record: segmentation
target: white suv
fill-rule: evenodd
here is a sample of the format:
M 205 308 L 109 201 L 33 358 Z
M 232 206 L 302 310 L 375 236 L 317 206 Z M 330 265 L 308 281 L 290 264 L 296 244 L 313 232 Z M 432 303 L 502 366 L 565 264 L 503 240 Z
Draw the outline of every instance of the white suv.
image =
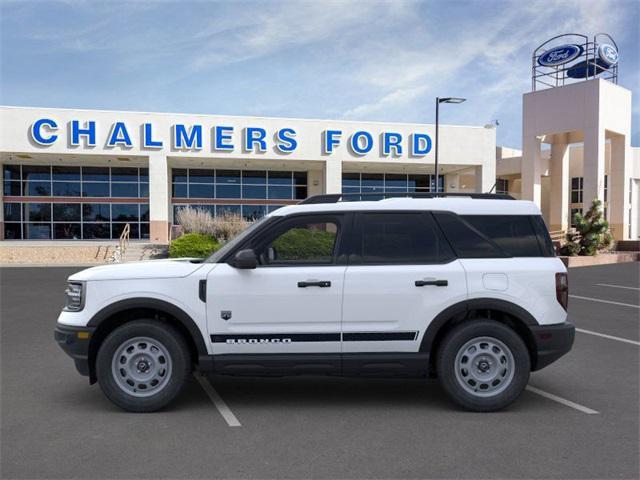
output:
M 94 267 L 69 276 L 66 305 L 58 319 L 54 337 L 92 384 L 97 381 L 109 399 L 126 410 L 140 412 L 161 409 L 179 394 L 193 369 L 220 374 L 262 376 L 267 375 L 330 374 L 350 376 L 437 376 L 449 396 L 460 405 L 475 412 L 501 409 L 515 400 L 527 384 L 530 372 L 544 367 L 571 350 L 575 328 L 567 319 L 568 283 L 566 269 L 555 253 L 539 211 L 533 203 L 487 194 L 460 196 L 441 194 L 417 198 L 388 198 L 354 202 L 339 194 L 312 197 L 301 204 L 281 208 L 257 222 L 206 260 L 164 260 Z

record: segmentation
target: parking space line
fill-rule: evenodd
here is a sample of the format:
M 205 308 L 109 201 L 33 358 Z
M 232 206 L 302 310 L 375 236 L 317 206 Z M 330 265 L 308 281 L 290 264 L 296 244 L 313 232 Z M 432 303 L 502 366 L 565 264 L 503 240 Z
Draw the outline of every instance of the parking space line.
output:
M 557 402 L 586 414 L 592 415 L 595 414 L 599 414 L 599 412 L 584 406 L 560 397 L 550 393 L 544 391 L 530 385 L 526 385 L 526 390 L 546 398 Z
M 221 415 L 230 427 L 240 427 L 241 424 L 233 413 L 204 375 L 195 374 L 196 378 Z
M 630 304 L 618 302 L 607 300 L 593 298 L 574 295 L 569 295 L 570 298 L 574 298 L 577 299 L 597 302 L 617 305 L 622 306 L 630 307 L 638 309 L 640 309 L 640 305 Z
M 614 288 L 626 289 L 640 291 L 640 288 L 636 287 L 623 286 L 619 285 L 607 284 L 601 283 L 597 283 L 596 286 L 602 286 Z
M 618 341 L 635 345 L 640 346 L 640 342 L 615 336 L 600 333 L 588 330 L 581 329 L 579 328 L 574 329 L 578 332 L 588 334 L 605 338 Z

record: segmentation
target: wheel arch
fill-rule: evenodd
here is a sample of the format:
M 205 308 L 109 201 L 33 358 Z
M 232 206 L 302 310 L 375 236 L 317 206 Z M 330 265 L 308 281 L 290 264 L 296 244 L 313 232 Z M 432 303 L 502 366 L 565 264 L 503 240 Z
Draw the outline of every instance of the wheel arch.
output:
M 510 327 L 521 337 L 528 349 L 531 361 L 532 371 L 537 363 L 537 351 L 535 339 L 529 327 L 539 325 L 535 318 L 523 308 L 511 302 L 499 299 L 489 298 L 481 298 L 463 301 L 448 307 L 437 315 L 429 325 L 423 336 L 420 347 L 420 352 L 429 352 L 430 373 L 434 374 L 437 351 L 441 342 L 447 333 L 462 321 L 474 318 L 485 318 L 498 321 Z
M 208 353 L 207 348 L 199 328 L 190 315 L 180 308 L 166 301 L 158 299 L 141 297 L 127 299 L 116 302 L 104 308 L 95 314 L 86 326 L 95 328 L 91 337 L 88 354 L 90 383 L 95 383 L 96 379 L 95 368 L 97 353 L 102 342 L 111 331 L 128 322 L 142 318 L 150 318 L 166 322 L 179 330 L 183 335 L 189 346 L 193 363 L 198 363 L 198 359 L 206 357 Z

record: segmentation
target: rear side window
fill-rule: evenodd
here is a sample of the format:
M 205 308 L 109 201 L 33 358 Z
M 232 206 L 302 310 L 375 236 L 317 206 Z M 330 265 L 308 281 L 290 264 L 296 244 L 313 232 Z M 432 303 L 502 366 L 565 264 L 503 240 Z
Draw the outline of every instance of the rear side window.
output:
M 362 213 L 357 215 L 357 225 L 354 246 L 354 252 L 350 260 L 350 264 L 422 264 L 445 263 L 454 259 L 454 254 L 446 240 L 438 229 L 431 215 L 423 212 L 411 213 Z
M 507 256 L 499 247 L 474 227 L 465 221 L 459 216 L 453 213 L 447 212 L 434 212 L 434 216 L 454 250 L 456 254 L 459 258 L 503 258 Z
M 530 217 L 534 227 L 543 256 L 547 257 L 551 257 L 555 256 L 555 251 L 551 237 L 542 217 L 543 216 L 537 215 Z
M 534 227 L 530 216 L 524 215 L 469 215 L 461 217 L 466 221 L 492 241 L 498 246 L 507 254 L 514 257 L 541 257 L 542 253 Z

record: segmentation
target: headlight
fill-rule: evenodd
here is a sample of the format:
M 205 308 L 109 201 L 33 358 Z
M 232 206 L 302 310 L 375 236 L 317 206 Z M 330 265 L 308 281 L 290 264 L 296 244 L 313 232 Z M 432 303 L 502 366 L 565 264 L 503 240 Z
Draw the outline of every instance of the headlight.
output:
M 66 311 L 72 311 L 76 312 L 82 310 L 84 306 L 84 284 L 77 282 L 68 282 L 67 289 L 65 290 L 66 298 L 64 309 Z

